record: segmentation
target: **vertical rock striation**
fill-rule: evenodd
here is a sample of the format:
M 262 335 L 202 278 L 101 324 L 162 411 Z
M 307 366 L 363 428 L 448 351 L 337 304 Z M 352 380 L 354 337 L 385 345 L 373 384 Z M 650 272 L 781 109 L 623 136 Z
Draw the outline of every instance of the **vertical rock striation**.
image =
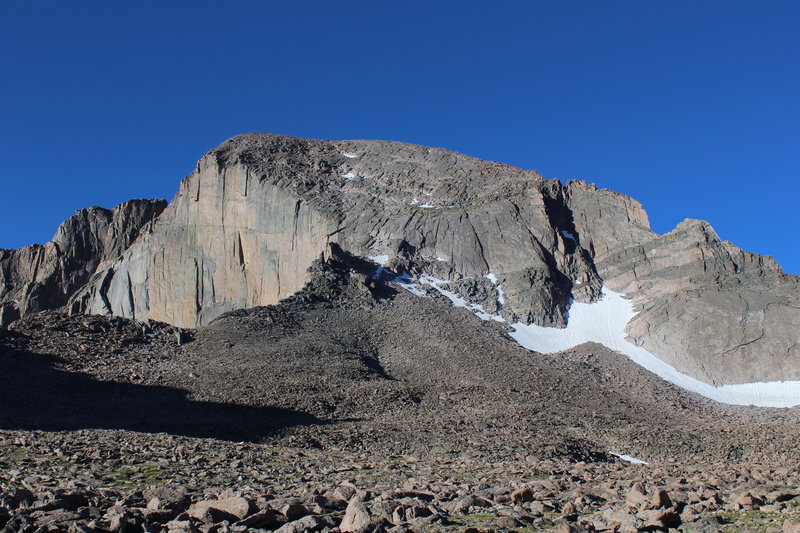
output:
M 99 271 L 85 288 L 72 298 L 70 305 L 72 312 L 119 315 L 136 319 L 152 319 L 190 328 L 209 322 L 221 314 L 234 309 L 272 304 L 300 289 L 305 284 L 307 267 L 326 250 L 329 235 L 336 226 L 306 202 L 263 176 L 256 175 L 246 166 L 237 161 L 225 166 L 213 155 L 201 160 L 196 171 L 183 181 L 178 193 L 150 231 L 114 262 Z
M 577 181 L 544 180 L 540 174 L 439 149 L 382 141 L 318 141 L 267 134 L 247 134 L 230 139 L 203 157 L 165 210 L 163 202 L 134 201 L 109 211 L 94 208 L 82 211 L 64 224 L 50 244 L 0 252 L 0 321 L 41 309 L 67 306 L 73 312 L 112 314 L 141 320 L 154 319 L 182 327 L 197 327 L 232 309 L 272 304 L 304 287 L 307 268 L 334 244 L 359 257 L 386 256 L 388 268 L 452 281 L 453 290 L 502 312 L 505 319 L 559 328 L 567 324 L 570 303 L 597 301 L 603 284 L 632 298 L 639 313 L 628 325 L 629 338 L 684 373 L 713 384 L 800 379 L 800 289 L 797 276 L 785 275 L 771 259 L 748 253 L 720 240 L 708 223 L 688 220 L 666 235 L 654 234 L 641 204 L 626 196 Z M 503 304 L 491 295 L 501 285 Z
M 17 250 L 0 250 L 0 326 L 22 315 L 42 310 L 63 307 L 72 295 L 89 281 L 96 271 L 106 263 L 119 257 L 132 243 L 143 229 L 149 226 L 168 204 L 163 200 L 131 200 L 110 210 L 96 207 L 80 210 L 60 226 L 52 240 L 44 245 L 30 245 Z

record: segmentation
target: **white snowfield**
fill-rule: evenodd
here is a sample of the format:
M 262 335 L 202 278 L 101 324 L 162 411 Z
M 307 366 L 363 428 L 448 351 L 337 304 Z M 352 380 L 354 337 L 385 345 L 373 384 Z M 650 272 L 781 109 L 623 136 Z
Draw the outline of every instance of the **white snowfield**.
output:
M 343 156 L 350 159 L 356 158 L 359 157 L 355 154 L 345 152 L 341 154 L 343 155 Z
M 593 304 L 573 303 L 569 310 L 567 328 L 553 328 L 517 323 L 510 324 L 513 330 L 509 335 L 525 348 L 542 353 L 554 353 L 569 349 L 587 342 L 594 342 L 625 355 L 634 362 L 674 385 L 722 403 L 737 405 L 750 405 L 768 407 L 789 407 L 800 405 L 800 381 L 761 382 L 727 385 L 716 387 L 684 374 L 641 347 L 636 346 L 626 340 L 625 327 L 635 315 L 631 301 L 623 296 L 604 287 L 601 299 Z M 431 287 L 446 297 L 457 307 L 464 307 L 484 320 L 507 322 L 499 313 L 493 314 L 487 313 L 480 305 L 470 304 L 457 294 L 441 287 L 448 281 L 422 275 L 415 284 L 411 277 L 405 274 L 393 279 L 402 287 L 419 296 L 424 294 L 419 285 Z M 501 310 L 504 302 L 502 289 L 493 273 L 484 276 L 496 286 L 498 303 Z M 381 275 L 385 272 L 386 256 L 377 256 L 370 258 L 380 265 L 379 271 Z
M 650 463 L 646 461 L 633 457 L 627 454 L 612 451 L 608 451 L 609 454 L 617 457 L 622 460 L 630 463 L 635 464 L 649 465 Z
M 577 240 L 573 234 L 568 231 L 564 230 L 562 230 L 561 233 L 563 236 L 564 237 L 575 242 L 577 242 Z
M 559 352 L 586 342 L 596 342 L 627 356 L 634 362 L 673 384 L 719 402 L 737 405 L 750 405 L 776 407 L 789 407 L 800 404 L 800 381 L 766 382 L 726 385 L 718 387 L 702 382 L 683 373 L 659 359 L 645 349 L 634 345 L 626 340 L 625 327 L 635 315 L 631 301 L 606 288 L 602 288 L 602 300 L 591 304 L 575 303 L 570 307 L 568 326 L 562 329 L 541 327 L 536 325 L 513 324 L 514 331 L 510 334 L 519 343 L 527 348 L 545 353 Z
M 389 271 L 385 267 L 389 260 L 389 255 L 377 255 L 368 257 L 369 260 L 379 265 L 375 273 L 372 277 L 372 279 L 377 280 L 381 278 L 384 274 L 384 273 Z

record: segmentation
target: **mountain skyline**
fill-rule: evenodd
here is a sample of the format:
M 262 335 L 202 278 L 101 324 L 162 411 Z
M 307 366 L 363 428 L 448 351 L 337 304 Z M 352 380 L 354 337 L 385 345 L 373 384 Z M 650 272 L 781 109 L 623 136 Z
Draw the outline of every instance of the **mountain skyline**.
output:
M 190 163 L 227 138 L 246 132 L 271 132 L 306 138 L 392 140 L 442 148 L 539 172 L 548 178 L 581 179 L 638 199 L 649 213 L 654 230 L 664 234 L 686 218 L 706 219 L 723 238 L 755 253 L 772 255 L 787 272 L 800 273 L 800 253 L 790 246 L 798 224 L 781 199 L 798 195 L 796 156 L 800 110 L 795 88 L 800 80 L 796 25 L 800 8 L 795 2 L 775 2 L 763 7 L 745 2 L 646 4 L 626 1 L 602 5 L 590 2 L 562 5 L 501 3 L 488 10 L 479 5 L 411 2 L 401 7 L 355 2 L 340 7 L 319 1 L 297 6 L 240 2 L 225 11 L 212 3 L 128 4 L 108 5 L 93 0 L 74 7 L 56 2 L 1 7 L 6 26 L 0 44 L 7 52 L 0 61 L 0 98 L 7 103 L 0 135 L 4 193 L 0 199 L 0 247 L 11 248 L 49 240 L 59 223 L 78 209 L 98 205 L 109 208 L 134 197 L 173 198 L 176 181 L 193 170 Z

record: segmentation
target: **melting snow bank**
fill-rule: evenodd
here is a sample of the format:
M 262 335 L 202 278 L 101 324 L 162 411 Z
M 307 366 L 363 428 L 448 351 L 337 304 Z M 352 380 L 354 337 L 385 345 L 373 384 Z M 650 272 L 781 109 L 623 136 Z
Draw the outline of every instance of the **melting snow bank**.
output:
M 542 353 L 554 353 L 569 349 L 587 342 L 596 342 L 625 355 L 634 362 L 674 385 L 722 403 L 737 405 L 750 405 L 768 407 L 792 407 L 800 404 L 800 381 L 762 382 L 726 385 L 718 387 L 705 383 L 680 372 L 641 347 L 635 346 L 626 340 L 625 327 L 635 315 L 631 301 L 604 287 L 601 300 L 591 304 L 573 303 L 569 311 L 568 327 L 562 329 L 513 323 L 510 336 L 525 348 Z M 487 313 L 479 304 L 471 304 L 457 294 L 442 287 L 449 282 L 424 275 L 415 282 L 407 273 L 390 280 L 418 296 L 425 296 L 419 285 L 431 287 L 449 299 L 454 306 L 466 308 L 484 320 L 507 322 L 501 315 Z M 369 258 L 379 264 L 375 279 L 388 272 L 385 266 L 388 256 L 377 256 Z M 502 308 L 504 301 L 502 287 L 498 285 L 496 276 L 491 273 L 485 276 L 497 287 L 498 307 Z
M 493 315 L 488 313 L 478 304 L 470 304 L 463 298 L 454 292 L 442 288 L 441 285 L 449 282 L 428 276 L 421 276 L 418 282 L 423 285 L 431 287 L 449 299 L 455 307 L 462 307 L 471 311 L 477 316 L 483 320 L 492 320 L 502 322 L 506 321 L 499 315 Z
M 650 463 L 646 461 L 633 457 L 629 455 L 611 451 L 608 451 L 609 454 L 617 457 L 622 460 L 630 463 L 635 464 L 649 465 Z
M 384 273 L 389 272 L 385 267 L 389 260 L 389 255 L 378 255 L 376 256 L 370 256 L 369 259 L 375 263 L 379 265 L 377 270 L 371 279 L 378 280 L 382 277 Z
M 625 339 L 625 326 L 635 315 L 631 302 L 618 293 L 603 288 L 601 300 L 592 304 L 574 303 L 570 308 L 568 326 L 562 329 L 541 327 L 536 325 L 513 324 L 512 337 L 524 347 L 544 353 L 552 353 L 568 349 L 586 342 L 596 342 L 627 356 L 636 363 L 673 384 L 719 402 L 737 405 L 750 405 L 776 407 L 789 407 L 800 404 L 800 381 L 768 382 L 727 385 L 715 387 L 684 374 L 656 357 L 645 349 L 632 344 Z

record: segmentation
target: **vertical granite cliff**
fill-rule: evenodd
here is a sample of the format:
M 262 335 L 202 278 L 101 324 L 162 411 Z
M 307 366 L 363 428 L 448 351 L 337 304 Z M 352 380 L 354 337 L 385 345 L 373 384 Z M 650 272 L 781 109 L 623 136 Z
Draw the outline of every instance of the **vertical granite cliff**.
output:
M 800 379 L 800 290 L 797 276 L 784 274 L 772 259 L 745 252 L 720 239 L 707 223 L 687 220 L 665 236 L 652 231 L 642 205 L 627 196 L 577 181 L 546 180 L 536 173 L 443 150 L 386 141 L 318 141 L 267 134 L 247 134 L 230 139 L 203 157 L 194 172 L 184 179 L 172 203 L 135 201 L 109 211 L 94 208 L 82 211 L 63 225 L 50 244 L 0 252 L 2 320 L 43 309 L 66 306 L 71 312 L 118 315 L 140 320 L 158 320 L 182 327 L 200 327 L 229 310 L 275 303 L 305 286 L 308 267 L 334 244 L 351 254 L 379 261 L 392 271 L 437 278 L 473 302 L 500 313 L 505 320 L 555 327 L 568 325 L 571 303 L 598 301 L 603 285 L 632 299 L 638 313 L 628 325 L 629 341 L 644 347 L 680 371 L 711 384 Z M 502 304 L 496 296 L 497 286 L 503 288 Z

